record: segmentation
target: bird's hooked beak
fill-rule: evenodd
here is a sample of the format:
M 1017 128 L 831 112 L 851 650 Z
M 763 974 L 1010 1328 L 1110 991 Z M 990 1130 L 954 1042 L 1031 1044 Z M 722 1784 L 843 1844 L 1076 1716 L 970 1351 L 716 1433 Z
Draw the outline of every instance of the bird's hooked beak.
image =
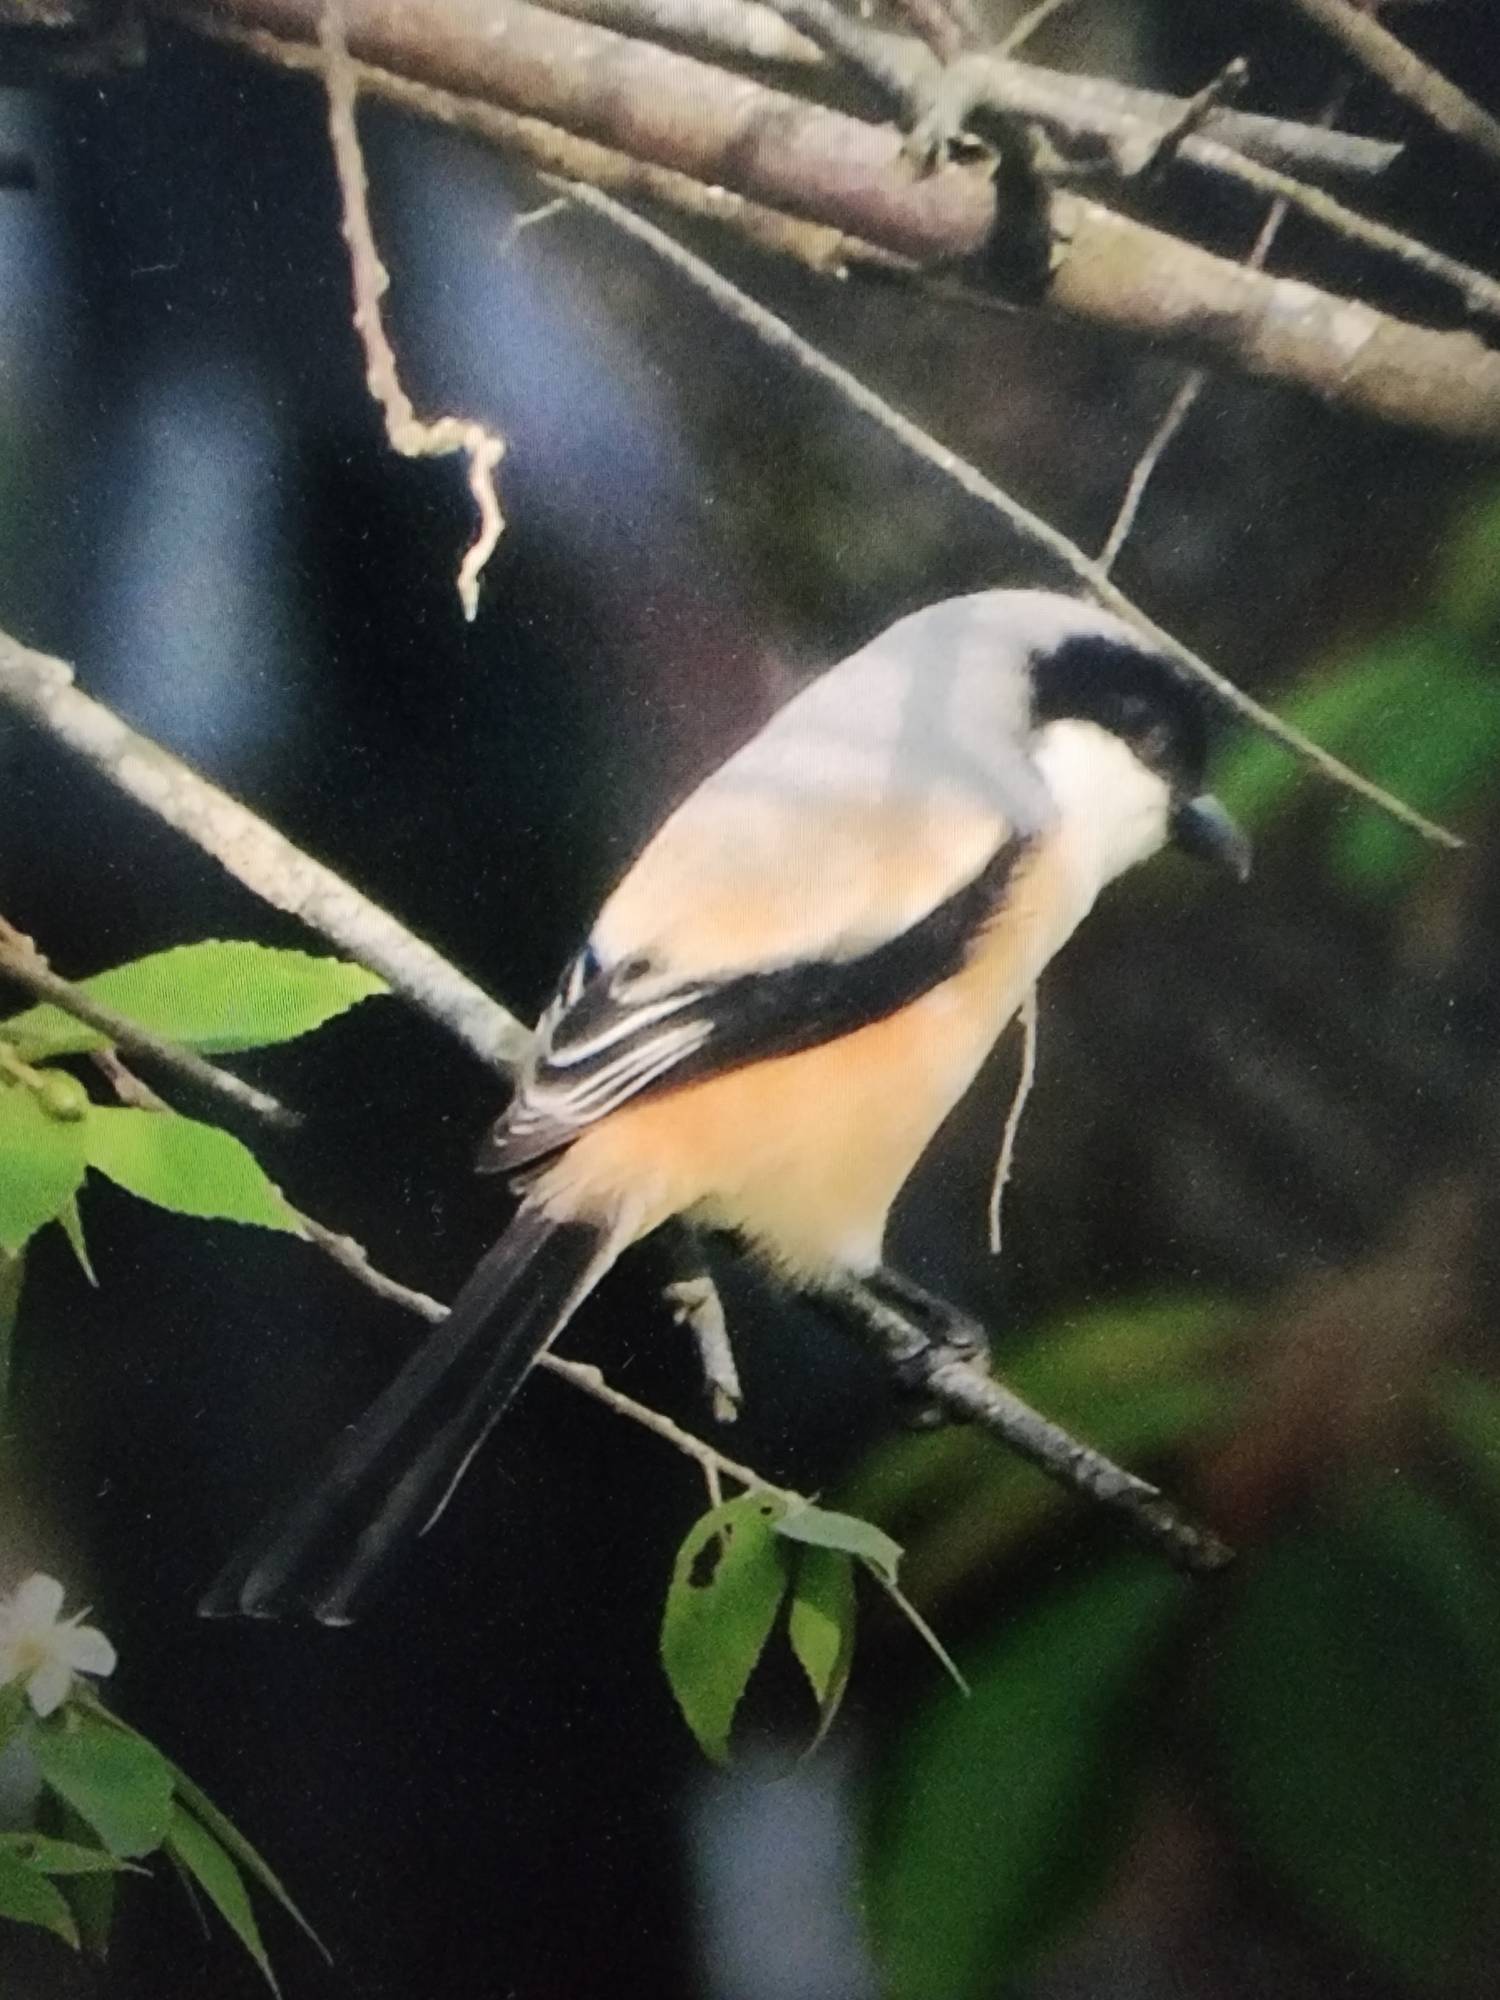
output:
M 1244 883 L 1251 873 L 1252 849 L 1249 839 L 1215 796 L 1205 793 L 1178 805 L 1173 815 L 1172 836 L 1178 846 L 1192 855 L 1211 861 L 1227 871 L 1238 883 Z

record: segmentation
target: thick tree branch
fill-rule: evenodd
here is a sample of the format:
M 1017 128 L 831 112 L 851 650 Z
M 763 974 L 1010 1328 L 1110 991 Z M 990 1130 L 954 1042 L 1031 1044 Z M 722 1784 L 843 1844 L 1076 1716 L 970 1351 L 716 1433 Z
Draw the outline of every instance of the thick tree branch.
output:
M 1414 54 L 1370 12 L 1350 4 L 1348 0 L 1292 0 L 1297 9 L 1399 97 L 1418 110 L 1451 137 L 1471 147 L 1494 167 L 1500 167 L 1500 121 L 1476 104 L 1462 90 Z
M 899 134 L 731 76 L 678 54 L 510 0 L 408 0 L 398 9 L 377 0 L 350 0 L 349 46 L 362 60 L 561 125 L 607 145 L 928 263 L 974 265 L 1006 224 L 987 173 L 954 167 L 923 178 L 903 156 Z M 1255 273 L 1070 193 L 1053 201 L 1053 222 L 1060 249 L 1044 303 L 1058 313 L 1180 351 L 1194 359 L 1284 381 L 1358 413 L 1473 442 L 1500 445 L 1500 356 L 1469 335 L 1417 327 L 1305 284 Z M 209 8 L 179 0 L 174 10 L 307 39 L 316 27 L 317 0 L 222 0 Z
M 290 914 L 387 979 L 394 989 L 447 1029 L 490 1067 L 508 1073 L 520 1060 L 530 1040 L 522 1024 L 402 924 L 215 785 L 75 687 L 71 667 L 0 632 L 0 705 L 27 718 L 208 854 L 263 901 Z

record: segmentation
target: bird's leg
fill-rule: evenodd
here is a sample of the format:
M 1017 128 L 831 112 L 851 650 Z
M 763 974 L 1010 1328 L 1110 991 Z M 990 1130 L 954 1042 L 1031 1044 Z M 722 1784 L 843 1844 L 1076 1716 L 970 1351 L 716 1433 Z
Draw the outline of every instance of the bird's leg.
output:
M 907 1419 L 914 1428 L 930 1428 L 947 1421 L 946 1413 L 924 1393 L 931 1370 L 950 1359 L 988 1370 L 989 1346 L 986 1330 L 968 1314 L 889 1267 L 881 1267 L 864 1278 L 843 1272 L 824 1281 L 818 1298 L 846 1326 L 881 1353 L 890 1367 L 898 1393 L 908 1400 Z
M 672 1249 L 676 1274 L 662 1293 L 677 1324 L 687 1328 L 695 1341 L 715 1420 L 721 1423 L 732 1423 L 738 1416 L 743 1397 L 720 1294 L 709 1268 L 703 1245 L 695 1232 L 683 1224 L 675 1234 Z

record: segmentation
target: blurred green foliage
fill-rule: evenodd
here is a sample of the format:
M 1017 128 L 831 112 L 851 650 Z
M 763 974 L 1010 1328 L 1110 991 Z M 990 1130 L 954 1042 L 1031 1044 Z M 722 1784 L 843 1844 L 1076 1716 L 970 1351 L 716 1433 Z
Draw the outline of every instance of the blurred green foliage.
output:
M 1427 606 L 1413 623 L 1311 667 L 1280 711 L 1285 719 L 1409 804 L 1437 819 L 1459 819 L 1492 776 L 1500 733 L 1500 495 L 1473 505 L 1457 522 L 1435 573 Z M 1385 896 L 1405 887 L 1432 852 L 1416 835 L 1374 809 L 1345 798 L 1330 816 L 1328 861 L 1340 885 L 1363 895 Z M 1223 765 L 1217 788 L 1239 817 L 1261 828 L 1286 809 L 1303 776 L 1294 762 L 1268 738 L 1246 733 Z

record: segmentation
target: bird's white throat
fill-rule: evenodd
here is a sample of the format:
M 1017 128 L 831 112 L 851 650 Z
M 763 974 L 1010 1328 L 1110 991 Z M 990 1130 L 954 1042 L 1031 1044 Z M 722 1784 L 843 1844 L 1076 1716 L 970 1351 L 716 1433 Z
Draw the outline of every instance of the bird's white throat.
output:
M 1089 902 L 1107 882 L 1158 852 L 1168 839 L 1171 799 L 1167 781 L 1146 766 L 1120 737 L 1092 721 L 1065 717 L 1048 723 L 1035 736 L 1033 754 L 1059 812 L 1059 836 L 1079 874 L 1093 878 L 1086 885 Z

